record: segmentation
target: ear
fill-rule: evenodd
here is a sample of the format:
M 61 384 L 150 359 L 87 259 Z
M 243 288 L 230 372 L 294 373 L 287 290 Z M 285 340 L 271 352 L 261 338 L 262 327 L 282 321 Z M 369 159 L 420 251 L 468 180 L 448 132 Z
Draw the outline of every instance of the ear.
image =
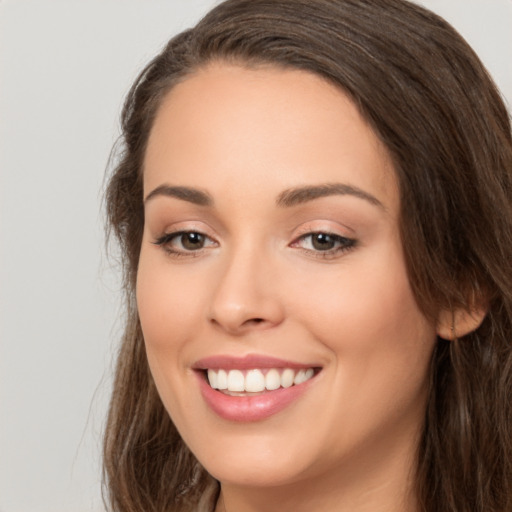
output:
M 437 329 L 437 335 L 442 338 L 448 340 L 454 340 L 462 337 L 476 330 L 482 324 L 487 312 L 487 307 L 477 307 L 469 310 L 465 309 L 447 310 L 442 310 L 438 316 Z

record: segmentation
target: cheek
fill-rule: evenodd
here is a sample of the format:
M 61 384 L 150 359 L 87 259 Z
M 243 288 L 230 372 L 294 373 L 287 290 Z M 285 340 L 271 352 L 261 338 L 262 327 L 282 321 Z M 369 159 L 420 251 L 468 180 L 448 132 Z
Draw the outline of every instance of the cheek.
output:
M 366 348 L 364 342 L 369 342 L 376 351 L 382 344 L 396 345 L 408 344 L 408 340 L 412 341 L 418 339 L 417 335 L 427 326 L 425 320 L 417 306 L 406 275 L 399 272 L 393 272 L 393 268 L 388 267 L 385 271 L 378 269 L 371 271 L 359 276 L 355 273 L 344 278 L 342 285 L 337 287 L 332 293 L 333 300 L 329 305 L 325 304 L 320 313 L 326 317 L 325 325 L 336 325 L 339 334 L 346 335 L 350 339 L 360 338 L 360 345 L 362 349 Z M 327 317 L 339 320 L 328 322 Z
M 137 301 L 137 306 L 149 364 L 157 387 L 162 392 L 162 385 L 176 373 L 177 366 L 181 364 L 182 360 L 180 356 L 188 340 L 193 337 L 199 313 L 199 302 L 197 298 L 196 287 L 179 279 L 179 273 L 172 272 L 161 255 L 155 255 L 143 250 L 141 255 L 137 277 L 136 297 Z M 169 372 L 171 368 L 175 369 Z
M 163 255 L 153 253 L 151 249 L 142 250 L 137 275 L 136 296 L 138 309 L 148 362 L 153 379 L 164 404 L 171 416 L 180 418 L 180 412 L 186 408 L 186 394 L 182 384 L 184 365 L 183 353 L 188 343 L 195 337 L 200 311 L 197 287 L 182 277 L 180 272 L 172 272 L 170 266 Z M 174 393 L 175 389 L 181 389 L 183 393 Z
M 142 327 L 147 344 L 161 348 L 172 345 L 172 341 L 179 338 L 178 334 L 184 332 L 192 332 L 200 314 L 200 307 L 203 302 L 200 297 L 201 289 L 195 281 L 186 273 L 174 270 L 162 254 L 151 254 L 149 250 L 142 250 L 137 275 L 136 297 L 139 315 Z
M 428 388 L 428 370 L 436 338 L 434 328 L 421 313 L 416 304 L 403 266 L 388 261 L 388 265 L 365 266 L 365 272 L 359 273 L 356 268 L 341 273 L 334 282 L 327 279 L 317 281 L 308 288 L 308 303 L 302 307 L 303 326 L 330 352 L 332 365 L 327 368 L 330 379 L 331 399 L 325 413 L 329 420 L 324 421 L 327 437 L 332 440 L 332 446 L 343 447 L 359 440 L 392 438 L 398 424 L 414 430 L 423 415 Z M 332 425 L 343 425 L 343 442 L 339 441 L 340 431 L 338 427 L 332 429 Z
M 394 244 L 368 253 L 367 257 L 349 260 L 336 273 L 316 273 L 316 279 L 307 285 L 308 294 L 301 293 L 302 301 L 295 301 L 295 316 L 303 319 L 303 325 L 324 345 L 329 349 L 339 371 L 340 389 L 365 390 L 370 398 L 372 389 L 376 392 L 381 388 L 387 387 L 389 392 L 400 391 L 401 386 L 406 385 L 414 393 L 425 384 L 428 367 L 436 338 L 435 328 L 424 316 L 418 308 L 409 283 L 399 244 Z M 292 296 L 299 297 L 298 289 Z
M 416 340 L 419 333 L 432 330 L 417 305 L 410 286 L 399 238 L 396 233 L 390 233 L 369 248 L 361 248 L 359 252 L 348 255 L 344 263 L 332 272 L 318 273 L 308 286 L 308 309 L 315 312 L 318 317 L 323 319 L 318 323 L 332 333 L 334 338 L 343 339 L 366 338 L 376 342 L 376 347 L 383 343 L 407 344 L 407 340 Z

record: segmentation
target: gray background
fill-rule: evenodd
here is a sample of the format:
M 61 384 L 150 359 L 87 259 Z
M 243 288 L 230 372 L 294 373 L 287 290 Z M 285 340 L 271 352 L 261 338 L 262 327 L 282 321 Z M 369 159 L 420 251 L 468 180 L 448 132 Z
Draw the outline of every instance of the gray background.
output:
M 105 257 L 101 213 L 101 195 L 104 171 L 112 145 L 118 134 L 118 119 L 123 96 L 140 69 L 172 34 L 193 24 L 214 2 L 207 0 L 0 0 L 0 512 L 74 512 L 101 511 L 100 484 L 100 439 L 109 393 L 113 362 L 120 331 L 119 283 L 115 262 Z M 443 15 L 469 40 L 485 62 L 510 103 L 512 99 L 512 0 L 426 0 L 422 3 Z

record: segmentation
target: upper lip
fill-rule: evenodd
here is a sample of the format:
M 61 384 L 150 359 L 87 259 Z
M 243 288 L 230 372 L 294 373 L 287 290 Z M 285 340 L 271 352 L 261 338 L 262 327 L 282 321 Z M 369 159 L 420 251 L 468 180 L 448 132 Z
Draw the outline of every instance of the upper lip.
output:
M 195 362 L 191 367 L 196 370 L 217 369 L 238 369 L 242 370 L 247 369 L 270 368 L 290 368 L 294 369 L 311 368 L 316 368 L 321 365 L 315 364 L 296 362 L 259 354 L 250 354 L 242 357 L 227 355 L 216 355 L 203 358 Z

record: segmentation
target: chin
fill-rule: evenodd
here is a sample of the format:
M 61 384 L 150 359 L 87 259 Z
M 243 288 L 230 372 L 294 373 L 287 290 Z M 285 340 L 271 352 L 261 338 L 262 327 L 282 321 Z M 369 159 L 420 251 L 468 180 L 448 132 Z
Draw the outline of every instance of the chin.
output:
M 210 435 L 198 443 L 193 440 L 189 447 L 202 465 L 214 478 L 224 483 L 235 485 L 260 487 L 286 485 L 300 480 L 305 473 L 309 473 L 308 467 L 312 466 L 313 461 L 310 453 L 304 449 L 304 442 L 287 432 L 282 436 L 278 426 L 266 428 L 267 432 L 258 432 L 258 425 L 253 425 L 253 432 L 237 433 L 216 433 L 220 435 Z
M 228 457 L 220 463 L 213 461 L 204 465 L 205 469 L 216 479 L 223 483 L 235 486 L 254 487 L 278 487 L 292 484 L 302 479 L 300 469 L 288 459 L 286 462 L 278 460 L 280 457 L 273 455 L 266 458 L 258 457 L 254 457 L 254 459 L 236 460 L 236 457 Z

